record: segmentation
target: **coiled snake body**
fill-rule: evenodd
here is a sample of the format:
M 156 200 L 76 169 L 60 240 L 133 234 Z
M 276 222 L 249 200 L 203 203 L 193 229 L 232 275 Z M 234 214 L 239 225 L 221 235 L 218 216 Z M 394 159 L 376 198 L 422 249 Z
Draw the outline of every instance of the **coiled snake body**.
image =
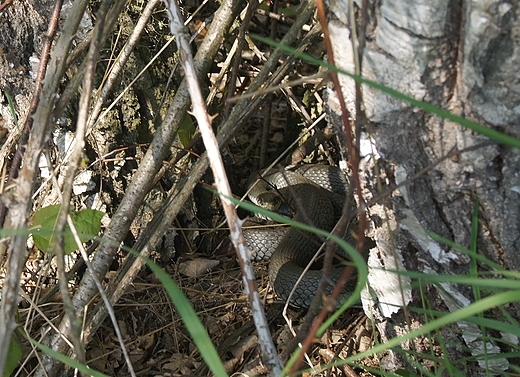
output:
M 347 181 L 340 169 L 325 165 L 304 165 L 293 171 L 277 172 L 267 176 L 262 180 L 250 179 L 250 184 L 256 181 L 249 194 L 249 198 L 257 205 L 271 209 L 280 209 L 284 214 L 294 209 L 293 217 L 296 221 L 303 222 L 327 231 L 332 230 L 337 216 L 341 211 L 348 188 Z M 272 253 L 269 265 L 269 279 L 277 295 L 286 301 L 310 260 L 311 261 L 322 242 L 320 238 L 312 233 L 289 227 L 285 234 L 273 231 L 268 232 L 251 229 L 243 232 L 249 247 L 256 251 L 253 259 L 265 259 Z M 301 307 L 309 307 L 322 277 L 322 270 L 308 270 L 292 294 L 291 303 Z M 342 272 L 341 268 L 333 269 L 330 281 L 325 291 L 327 295 L 331 293 L 337 280 Z

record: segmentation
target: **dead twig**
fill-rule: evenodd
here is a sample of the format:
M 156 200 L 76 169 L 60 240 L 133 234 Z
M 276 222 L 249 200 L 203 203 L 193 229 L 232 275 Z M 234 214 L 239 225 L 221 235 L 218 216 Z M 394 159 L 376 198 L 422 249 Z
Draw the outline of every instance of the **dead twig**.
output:
M 118 79 L 119 75 L 124 68 L 126 63 L 139 40 L 156 6 L 159 2 L 159 0 L 150 0 L 147 4 L 133 30 L 127 42 L 111 67 L 106 79 L 98 90 L 99 95 L 89 116 L 88 125 L 87 129 L 91 129 L 98 119 L 98 117 L 105 103 L 115 84 L 118 83 Z
M 337 73 L 331 71 L 330 76 L 338 97 L 341 110 L 345 134 L 352 167 L 352 171 L 353 181 L 358 199 L 359 209 L 359 230 L 357 236 L 357 243 L 356 248 L 358 252 L 362 252 L 365 236 L 365 232 L 367 221 L 365 211 L 366 205 L 362 193 L 361 183 L 358 170 L 359 162 L 359 156 L 354 141 L 352 126 L 349 122 L 350 117 L 342 93 Z M 319 314 L 302 346 L 302 351 L 295 362 L 290 369 L 290 373 L 296 372 L 299 368 L 302 362 L 303 356 L 310 346 L 318 329 L 323 322 L 329 310 L 327 307 L 324 307 Z M 325 8 L 322 0 L 316 1 L 320 23 L 322 27 L 329 63 L 333 65 L 335 64 L 332 46 L 329 36 Z M 343 287 L 351 277 L 354 270 L 354 266 L 350 266 L 345 269 L 336 286 L 330 298 L 334 300 L 339 296 Z M 342 216 L 336 228 L 337 231 L 342 232 L 344 231 L 349 222 L 347 216 Z M 344 210 L 344 214 L 350 212 L 347 205 Z
M 243 275 L 245 291 L 248 296 L 259 338 L 259 343 L 268 369 L 276 376 L 280 375 L 282 371 L 282 365 L 277 353 L 269 328 L 259 293 L 257 287 L 253 269 L 250 258 L 250 254 L 241 230 L 241 221 L 238 217 L 233 203 L 229 199 L 232 195 L 217 140 L 212 130 L 210 117 L 206 110 L 204 99 L 196 76 L 188 38 L 177 3 L 172 0 L 167 0 L 168 13 L 171 21 L 170 26 L 172 34 L 176 36 L 178 46 L 193 107 L 193 113 L 197 120 L 206 149 L 217 188 L 224 210 L 230 230 L 231 240 L 236 249 Z
M 51 46 L 54 40 L 62 6 L 64 0 L 56 0 L 49 22 L 49 26 L 45 34 L 45 42 L 43 45 L 38 68 L 35 80 L 35 86 L 28 113 L 26 116 L 23 128 L 21 129 L 21 133 L 13 133 L 13 137 L 10 136 L 8 141 L 4 145 L 0 154 L 0 171 L 4 169 L 6 162 L 5 160 L 10 153 L 14 145 L 19 140 L 18 147 L 12 161 L 6 186 L 9 186 L 17 176 L 26 147 L 33 121 L 32 116 L 37 109 L 45 75 L 50 55 Z M 3 226 L 7 209 L 4 202 L 0 202 L 0 227 Z M 6 1 L 3 5 L 10 3 L 10 1 Z M 0 259 L 2 259 L 2 254 L 0 251 Z
M 162 165 L 165 156 L 168 152 L 177 132 L 181 120 L 188 108 L 189 102 L 186 84 L 184 82 L 177 90 L 176 96 L 165 117 L 161 126 L 156 132 L 153 140 L 126 190 L 126 194 L 117 210 L 112 217 L 112 221 L 106 229 L 103 238 L 92 261 L 92 266 L 88 269 L 75 294 L 73 300 L 75 307 L 84 308 L 97 292 L 93 275 L 94 273 L 99 279 L 104 277 L 120 243 L 124 240 L 132 222 L 145 196 L 153 184 L 156 173 Z M 211 25 L 195 59 L 195 63 L 198 74 L 205 75 L 210 68 L 213 58 L 222 42 L 223 36 L 222 30 L 227 30 L 239 9 L 240 3 L 232 0 L 226 0 L 216 14 L 215 20 Z M 101 324 L 103 319 L 106 315 L 105 308 L 100 308 L 91 321 L 85 325 L 85 338 L 89 339 Z M 61 341 L 53 343 L 53 349 L 60 352 L 66 344 Z M 110 296 L 110 300 L 113 304 L 119 298 L 122 291 L 118 291 Z M 129 275 L 125 281 L 128 285 L 136 275 Z M 140 267 L 135 260 L 136 268 L 132 271 L 136 274 Z M 62 321 L 60 328 L 67 325 Z M 184 196 L 183 203 L 187 200 Z M 146 248 L 147 253 L 151 250 Z
M 39 105 L 34 117 L 33 131 L 29 140 L 24 162 L 15 192 L 12 193 L 13 199 L 8 222 L 8 228 L 17 231 L 17 235 L 11 240 L 7 272 L 2 292 L 2 300 L 0 310 L 0 373 L 3 373 L 11 336 L 16 326 L 15 321 L 19 298 L 20 277 L 27 253 L 26 246 L 27 235 L 26 231 L 32 207 L 32 194 L 38 168 L 39 158 L 50 132 L 50 119 L 59 83 L 65 69 L 65 59 L 51 59 L 44 82 Z M 72 8 L 63 26 L 61 37 L 56 44 L 55 51 L 58 56 L 66 56 L 71 46 L 73 38 L 87 4 L 88 0 L 81 0 L 73 3 Z
M 242 51 L 244 46 L 245 40 L 245 34 L 251 20 L 252 15 L 254 11 L 258 5 L 258 1 L 249 0 L 249 3 L 246 9 L 244 19 L 239 29 L 237 52 L 234 56 L 233 67 L 231 71 L 231 78 L 229 81 L 228 94 L 228 98 L 234 95 L 236 87 L 236 82 L 237 80 L 239 67 L 242 56 Z M 230 105 L 226 103 L 224 114 L 225 118 L 229 115 L 230 109 Z

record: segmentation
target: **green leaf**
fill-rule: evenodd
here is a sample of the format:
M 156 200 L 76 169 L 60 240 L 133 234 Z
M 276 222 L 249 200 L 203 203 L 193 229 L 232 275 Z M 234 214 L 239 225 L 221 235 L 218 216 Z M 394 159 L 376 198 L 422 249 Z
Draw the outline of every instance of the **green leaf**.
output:
M 23 356 L 23 352 L 22 345 L 18 336 L 17 331 L 14 331 L 11 338 L 9 345 L 8 355 L 7 357 L 3 376 L 7 377 L 11 376 L 12 372 L 19 366 L 22 360 Z
M 34 228 L 33 233 L 33 238 L 36 245 L 40 250 L 45 251 L 50 248 L 54 248 L 54 230 L 61 205 L 52 205 L 36 211 L 31 224 L 31 228 Z
M 98 234 L 101 228 L 101 220 L 105 213 L 100 211 L 90 209 L 86 209 L 78 212 L 73 212 L 71 215 L 72 221 L 75 226 L 78 233 L 79 237 L 82 242 L 86 242 L 90 240 Z
M 196 128 L 190 115 L 186 113 L 179 127 L 178 134 L 179 139 L 185 148 L 192 139 L 195 134 L 196 130 Z
M 55 231 L 57 219 L 62 205 L 52 205 L 43 208 L 36 212 L 33 218 L 31 225 L 33 238 L 36 245 L 41 251 L 53 250 L 55 246 L 56 231 Z M 96 210 L 86 209 L 81 211 L 71 213 L 72 221 L 78 233 L 79 238 L 83 242 L 89 241 L 99 233 L 101 226 L 101 219 L 105 213 Z M 69 254 L 78 248 L 70 228 L 67 224 L 64 234 L 64 250 L 66 254 Z
M 18 129 L 18 119 L 17 114 L 15 109 L 15 105 L 13 100 L 12 97 L 9 92 L 4 89 L 0 87 L 4 93 L 5 97 L 6 97 L 13 117 L 13 121 L 17 129 Z

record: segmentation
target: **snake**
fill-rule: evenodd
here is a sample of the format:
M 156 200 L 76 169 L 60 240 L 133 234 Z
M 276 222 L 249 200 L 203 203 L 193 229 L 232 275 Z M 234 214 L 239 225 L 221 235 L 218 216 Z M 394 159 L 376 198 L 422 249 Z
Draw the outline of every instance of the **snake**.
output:
M 280 171 L 267 175 L 260 179 L 258 174 L 253 176 L 248 180 L 249 192 L 248 196 L 251 201 L 259 206 L 291 217 L 295 220 L 330 232 L 340 214 L 348 192 L 348 180 L 340 169 L 329 165 L 309 164 L 297 167 L 291 170 Z M 261 229 L 244 229 L 244 235 L 249 248 L 253 250 L 253 260 L 265 260 L 270 258 L 268 270 L 269 280 L 276 294 L 286 302 L 289 298 L 291 291 L 296 287 L 290 299 L 290 303 L 296 306 L 306 308 L 310 307 L 323 275 L 322 269 L 312 269 L 303 274 L 304 270 L 322 244 L 323 239 L 313 233 L 291 228 Z M 333 268 L 324 293 L 330 295 L 344 268 Z M 352 284 L 348 284 L 341 296 L 347 296 L 353 289 Z M 254 220 L 247 225 L 259 221 Z M 301 281 L 297 283 L 302 275 Z

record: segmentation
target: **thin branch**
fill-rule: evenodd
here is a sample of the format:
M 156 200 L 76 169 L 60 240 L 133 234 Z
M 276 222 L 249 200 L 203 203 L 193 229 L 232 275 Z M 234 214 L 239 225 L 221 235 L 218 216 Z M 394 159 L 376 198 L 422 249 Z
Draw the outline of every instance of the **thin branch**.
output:
M 26 231 L 32 207 L 32 192 L 37 173 L 40 154 L 50 133 L 50 119 L 53 106 L 55 101 L 57 89 L 65 68 L 65 59 L 59 58 L 67 55 L 88 0 L 79 0 L 74 2 L 63 27 L 61 36 L 56 44 L 54 53 L 55 59 L 51 59 L 44 83 L 39 105 L 34 117 L 33 131 L 30 136 L 22 170 L 16 186 L 16 190 L 12 192 L 12 202 L 8 219 L 8 228 L 19 232 L 14 238 L 10 245 L 9 259 L 7 271 L 2 292 L 2 300 L 0 308 L 0 375 L 3 374 L 7 354 L 12 333 L 16 327 L 15 321 L 19 298 L 20 278 L 27 252 L 26 247 Z
M 2 12 L 6 9 L 7 9 L 8 6 L 12 4 L 15 0 L 6 0 L 4 3 L 0 4 L 0 12 Z
M 251 98 L 259 94 L 267 94 L 280 91 L 282 89 L 292 88 L 299 85 L 308 83 L 312 83 L 317 84 L 323 81 L 323 78 L 328 78 L 328 73 L 327 69 L 310 76 L 305 76 L 301 78 L 294 80 L 285 82 L 275 86 L 263 88 L 255 92 L 241 94 L 230 98 L 226 99 L 227 103 L 234 103 L 247 98 Z
M 238 41 L 237 52 L 234 56 L 233 67 L 231 71 L 231 77 L 229 81 L 228 92 L 228 97 L 233 96 L 235 92 L 238 73 L 240 63 L 242 59 L 242 51 L 244 46 L 246 30 L 248 29 L 251 18 L 254 11 L 258 5 L 258 1 L 250 0 L 246 10 L 243 21 L 240 26 L 239 33 L 237 39 Z M 226 103 L 224 112 L 224 116 L 227 118 L 229 114 L 230 110 L 230 104 Z
M 120 73 L 124 68 L 126 63 L 139 40 L 151 15 L 157 4 L 161 0 L 150 0 L 147 4 L 126 43 L 119 55 L 115 60 L 111 68 L 105 83 L 98 91 L 100 93 L 90 114 L 88 124 L 88 128 L 91 128 L 97 120 L 102 108 L 106 101 L 109 94 L 116 83 Z
M 241 228 L 242 221 L 238 217 L 234 205 L 228 198 L 233 196 L 226 174 L 218 143 L 211 126 L 211 119 L 206 109 L 204 99 L 197 78 L 189 43 L 189 37 L 183 24 L 181 14 L 177 4 L 174 0 L 166 0 L 168 13 L 170 18 L 170 28 L 173 35 L 175 35 L 189 91 L 193 106 L 193 115 L 196 117 L 207 152 L 218 192 L 222 203 L 229 227 L 231 240 L 237 251 L 243 275 L 245 291 L 248 296 L 259 338 L 259 342 L 264 361 L 269 371 L 276 376 L 282 373 L 282 364 L 279 358 L 270 332 L 265 313 L 257 287 L 256 280 L 250 258 L 251 254 L 247 247 Z
M 75 74 L 64 89 L 56 103 L 54 114 L 55 118 L 59 119 L 61 115 L 71 100 L 76 94 L 81 83 L 82 82 L 86 67 L 86 60 L 84 60 L 78 68 Z M 119 0 L 120 1 L 115 1 L 106 18 L 105 25 L 101 39 L 102 41 L 106 41 L 113 29 L 127 1 Z M 86 48 L 84 43 L 79 43 L 76 48 L 68 57 L 72 57 L 81 49 Z M 88 33 L 85 39 L 92 38 L 92 33 Z M 67 64 L 71 63 L 71 59 L 66 59 Z
M 105 26 L 105 19 L 111 2 L 105 0 L 100 6 L 91 44 L 86 60 L 86 69 L 83 82 L 83 90 L 80 97 L 74 147 L 68 160 L 67 173 L 64 183 L 61 202 L 61 206 L 56 225 L 56 237 L 55 250 L 57 259 L 60 290 L 64 305 L 64 310 L 69 319 L 70 327 L 69 335 L 74 345 L 76 356 L 79 362 L 85 364 L 86 360 L 85 355 L 85 348 L 81 339 L 81 323 L 76 313 L 68 287 L 68 280 L 66 280 L 64 241 L 64 236 L 69 215 L 69 210 L 72 193 L 73 183 L 79 164 L 83 150 L 86 127 L 92 89 L 95 76 L 95 72 L 100 50 L 102 32 Z
M 120 346 L 129 372 L 132 377 L 136 376 L 134 369 L 119 326 L 112 304 L 109 299 L 100 280 L 94 275 L 92 277 L 95 283 L 99 293 L 103 301 L 105 308 L 109 315 Z M 70 216 L 67 216 L 67 221 L 79 250 L 86 265 L 89 270 L 92 270 L 92 266 L 89 260 L 89 255 L 85 249 Z M 88 343 L 86 338 L 84 343 Z
M 13 158 L 10 168 L 9 175 L 6 185 L 8 187 L 17 176 L 26 147 L 33 121 L 32 115 L 34 114 L 37 108 L 50 55 L 51 46 L 54 40 L 62 6 L 64 0 L 56 0 L 49 22 L 49 26 L 45 34 L 45 42 L 42 47 L 40 61 L 35 79 L 35 86 L 28 112 L 21 133 L 15 132 L 9 138 L 2 147 L 2 151 L 0 155 L 0 171 L 5 167 L 6 159 L 16 142 L 19 141 L 18 147 Z M 0 201 L 0 228 L 4 223 L 6 212 L 6 207 L 4 203 Z M 0 260 L 2 255 L 0 251 Z
M 336 72 L 331 72 L 331 79 L 334 85 L 335 90 L 339 100 L 347 143 L 352 169 L 353 182 L 358 199 L 359 208 L 360 212 L 359 217 L 359 229 L 356 248 L 358 252 L 362 251 L 365 238 L 365 232 L 367 221 L 365 212 L 366 206 L 362 193 L 361 182 L 358 169 L 359 163 L 359 156 L 354 141 L 352 126 L 350 123 L 350 118 L 349 113 L 346 107 L 338 76 Z M 304 353 L 309 349 L 315 334 L 328 313 L 328 308 L 324 307 L 314 322 L 312 328 L 303 345 L 302 350 L 297 359 L 290 369 L 290 372 L 296 372 L 300 367 Z M 329 62 L 332 66 L 335 64 L 333 51 L 331 41 L 329 37 L 327 19 L 324 5 L 322 0 L 316 0 L 318 14 L 324 37 Z M 334 301 L 341 293 L 342 289 L 352 276 L 354 270 L 354 266 L 348 266 L 344 271 L 338 282 L 330 298 Z M 343 215 L 338 223 L 338 230 L 343 231 L 348 223 L 348 206 L 345 206 Z
M 98 291 L 93 278 L 94 275 L 100 279 L 104 277 L 117 250 L 119 245 L 125 238 L 132 222 L 145 196 L 152 185 L 156 173 L 161 166 L 165 157 L 168 152 L 177 132 L 182 116 L 188 110 L 189 100 L 186 84 L 182 83 L 177 90 L 174 100 L 167 113 L 160 127 L 156 130 L 154 138 L 133 177 L 120 204 L 103 236 L 106 241 L 101 243 L 92 259 L 92 266 L 84 276 L 73 298 L 75 308 L 84 308 Z M 205 38 L 199 49 L 195 62 L 199 74 L 206 74 L 210 68 L 213 58 L 222 42 L 224 36 L 222 30 L 226 31 L 238 12 L 239 2 L 232 0 L 226 0 L 218 10 Z M 64 342 L 58 339 L 52 346 L 55 351 L 63 352 L 66 346 Z M 67 321 L 62 321 L 59 326 L 60 330 L 67 331 Z

